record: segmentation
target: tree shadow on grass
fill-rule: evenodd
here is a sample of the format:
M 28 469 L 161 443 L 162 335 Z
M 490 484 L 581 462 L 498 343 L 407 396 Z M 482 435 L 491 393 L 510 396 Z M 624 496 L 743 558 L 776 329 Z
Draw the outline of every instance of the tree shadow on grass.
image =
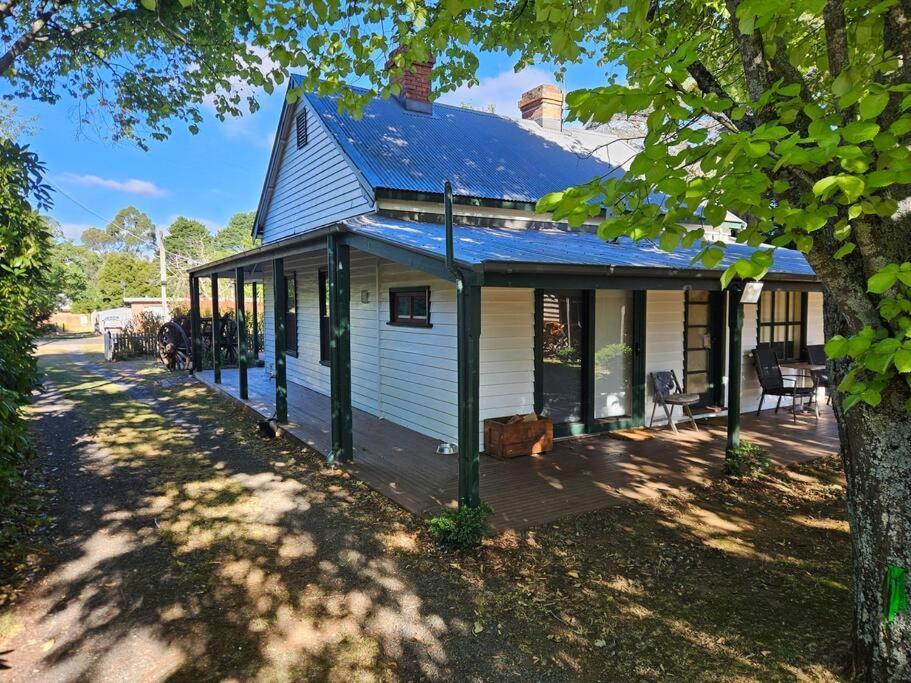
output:
M 736 490 L 705 500 L 632 505 L 549 525 L 513 541 L 503 536 L 480 553 L 451 554 L 426 544 L 415 519 L 340 472 L 322 469 L 317 456 L 283 441 L 260 441 L 251 422 L 235 404 L 174 376 L 138 375 L 134 366 L 50 358 L 66 370 L 52 374 L 53 392 L 36 405 L 36 425 L 43 430 L 67 487 L 59 502 L 61 542 L 50 557 L 48 577 L 30 602 L 27 628 L 8 660 L 23 679 L 33 666 L 47 679 L 93 679 L 111 675 L 182 680 L 261 677 L 273 679 L 484 679 L 516 677 L 538 679 L 785 678 L 828 671 L 824 651 L 838 649 L 847 598 L 844 570 L 847 537 L 837 522 L 832 527 L 832 500 L 820 500 L 795 508 L 790 484 L 780 483 L 791 513 L 760 518 L 775 505 L 775 483 L 762 492 L 769 500 L 739 500 Z M 800 642 L 811 633 L 819 642 Z

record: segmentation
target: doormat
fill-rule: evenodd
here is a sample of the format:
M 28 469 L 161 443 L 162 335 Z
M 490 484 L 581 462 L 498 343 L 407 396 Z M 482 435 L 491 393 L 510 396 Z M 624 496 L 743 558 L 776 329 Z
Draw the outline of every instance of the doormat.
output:
M 607 432 L 608 436 L 615 439 L 627 441 L 646 441 L 654 438 L 654 434 L 648 430 L 643 428 L 635 428 L 631 429 L 614 430 Z

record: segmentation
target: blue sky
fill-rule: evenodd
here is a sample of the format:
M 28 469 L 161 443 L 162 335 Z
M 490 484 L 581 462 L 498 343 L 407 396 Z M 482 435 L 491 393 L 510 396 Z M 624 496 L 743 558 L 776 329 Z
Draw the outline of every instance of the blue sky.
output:
M 79 125 L 79 110 L 72 101 L 62 100 L 54 106 L 29 102 L 18 102 L 21 114 L 34 117 L 38 132 L 27 141 L 48 167 L 47 181 L 57 190 L 51 215 L 60 223 L 65 236 L 76 239 L 87 226 L 102 227 L 122 208 L 131 204 L 148 213 L 157 225 L 166 226 L 179 215 L 200 220 L 212 230 L 224 225 L 232 214 L 256 208 L 283 99 L 283 91 L 270 96 L 260 95 L 261 108 L 256 114 L 221 122 L 209 114 L 198 135 L 192 135 L 179 123 L 170 139 L 163 142 L 152 141 L 147 152 L 130 143 L 115 143 L 108 140 L 104 130 Z M 554 82 L 553 70 L 545 66 L 530 68 L 516 75 L 509 59 L 502 55 L 483 55 L 479 72 L 480 86 L 445 95 L 441 100 L 453 104 L 494 105 L 499 114 L 518 115 L 516 102 L 523 91 L 544 82 Z M 603 84 L 606 79 L 603 70 L 587 65 L 570 69 L 563 86 L 566 90 Z

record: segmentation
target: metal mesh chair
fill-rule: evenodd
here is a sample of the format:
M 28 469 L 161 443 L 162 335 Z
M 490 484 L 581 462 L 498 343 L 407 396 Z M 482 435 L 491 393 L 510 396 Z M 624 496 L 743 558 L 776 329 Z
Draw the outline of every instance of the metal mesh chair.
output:
M 700 401 L 700 395 L 684 393 L 673 370 L 667 371 L 658 371 L 651 373 L 654 395 L 654 402 L 649 427 L 652 427 L 657 407 L 661 405 L 667 417 L 669 426 L 674 433 L 678 432 L 673 417 L 673 410 L 675 406 L 680 405 L 683 411 L 689 418 L 695 430 L 699 431 L 690 407 Z
M 827 359 L 823 345 L 809 345 L 806 347 L 808 362 L 812 365 L 824 366 L 827 365 Z M 826 394 L 826 403 L 829 404 L 831 399 L 831 394 L 829 393 L 830 383 L 828 369 L 824 370 L 811 370 L 810 372 L 814 380 L 815 386 L 823 388 Z
M 766 395 L 779 397 L 774 411 L 777 415 L 782 398 L 787 397 L 792 399 L 791 410 L 795 423 L 797 419 L 797 405 L 799 399 L 808 398 L 814 404 L 816 417 L 819 418 L 818 405 L 814 400 L 816 389 L 815 380 L 812 386 L 798 386 L 798 380 L 808 375 L 803 374 L 783 377 L 778 359 L 770 346 L 760 345 L 753 351 L 753 357 L 762 392 L 757 412 L 757 417 L 761 412 L 763 403 Z M 789 387 L 788 382 L 793 383 Z

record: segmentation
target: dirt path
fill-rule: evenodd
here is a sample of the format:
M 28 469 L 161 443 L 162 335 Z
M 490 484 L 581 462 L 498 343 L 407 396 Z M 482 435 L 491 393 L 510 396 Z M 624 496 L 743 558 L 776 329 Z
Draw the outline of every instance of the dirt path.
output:
M 343 680 L 352 676 L 448 678 L 454 674 L 449 650 L 483 651 L 472 632 L 474 619 L 469 603 L 450 605 L 446 595 L 460 590 L 443 579 L 420 589 L 410 583 L 397 559 L 394 537 L 384 539 L 368 521 L 371 503 L 384 524 L 401 514 L 366 492 L 356 501 L 342 485 L 324 481 L 333 475 L 307 471 L 301 479 L 285 476 L 295 457 L 288 444 L 260 441 L 232 406 L 194 385 L 164 377 L 142 365 L 105 366 L 91 341 L 55 342 L 40 349 L 50 374 L 47 391 L 34 403 L 35 430 L 46 446 L 58 489 L 52 512 L 58 521 L 46 564 L 50 571 L 16 608 L 2 648 L 6 674 L 15 681 L 217 679 L 225 676 Z M 167 395 L 166 391 L 214 401 L 245 433 L 228 435 L 220 424 Z M 468 658 L 459 668 L 468 676 L 491 674 L 490 664 L 505 657 L 489 650 L 486 657 Z
M 699 488 L 680 497 L 610 509 L 487 541 L 482 549 L 457 554 L 432 545 L 419 520 L 340 471 L 326 469 L 317 455 L 285 441 L 260 439 L 252 419 L 236 404 L 182 375 L 170 375 L 148 362 L 105 364 L 97 339 L 52 342 L 39 348 L 49 390 L 36 399 L 30 415 L 52 494 L 46 502 L 54 523 L 42 535 L 45 547 L 36 576 L 10 610 L 0 612 L 0 679 L 18 681 L 305 680 L 352 681 L 389 680 L 658 681 L 835 680 L 849 629 L 849 550 L 841 484 L 835 460 L 778 472 L 755 484 Z

